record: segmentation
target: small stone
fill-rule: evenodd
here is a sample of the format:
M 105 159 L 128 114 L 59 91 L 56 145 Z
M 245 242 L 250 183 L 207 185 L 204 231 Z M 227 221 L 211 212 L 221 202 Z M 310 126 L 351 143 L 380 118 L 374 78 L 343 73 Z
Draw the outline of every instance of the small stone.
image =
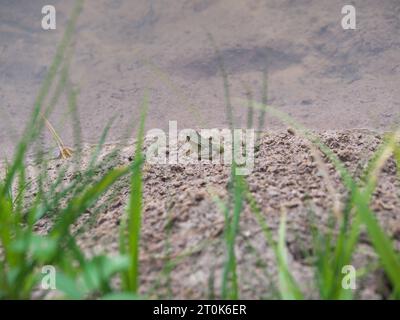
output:
M 204 200 L 204 194 L 202 193 L 197 193 L 194 198 L 195 200 L 195 201 L 199 202 L 203 200 Z
M 287 131 L 288 133 L 294 136 L 295 134 L 295 132 L 293 128 L 288 128 Z
M 285 207 L 290 208 L 294 208 L 299 206 L 300 205 L 299 201 L 295 200 L 293 200 L 285 203 Z
M 393 205 L 388 203 L 384 201 L 379 201 L 379 205 L 382 209 L 390 211 L 394 210 L 394 206 Z

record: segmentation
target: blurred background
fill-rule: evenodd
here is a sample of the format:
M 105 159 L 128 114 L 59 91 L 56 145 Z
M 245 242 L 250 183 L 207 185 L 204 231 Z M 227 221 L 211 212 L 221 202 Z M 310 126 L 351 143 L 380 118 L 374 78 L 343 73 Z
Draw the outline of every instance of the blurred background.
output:
M 208 31 L 214 37 L 230 79 L 232 98 L 245 98 L 247 91 L 251 91 L 255 100 L 261 101 L 262 73 L 268 69 L 268 102 L 284 111 L 311 129 L 322 130 L 352 128 L 367 128 L 381 131 L 388 130 L 399 123 L 400 97 L 400 2 L 396 0 L 372 0 L 350 1 L 357 9 L 357 30 L 343 30 L 341 25 L 343 1 L 332 0 L 106 0 L 85 1 L 74 39 L 74 52 L 70 72 L 71 82 L 79 90 L 78 107 L 84 141 L 95 142 L 111 117 L 115 115 L 116 121 L 110 133 L 109 142 L 118 140 L 128 125 L 138 119 L 139 104 L 147 87 L 150 91 L 150 107 L 146 127 L 167 129 L 169 120 L 178 120 L 178 128 L 207 128 L 227 126 L 225 111 L 223 84 L 218 67 L 218 58 L 207 36 Z M 74 4 L 73 0 L 0 0 L 0 155 L 10 155 L 22 129 L 31 112 L 39 87 L 50 65 Z M 67 143 L 72 141 L 72 127 L 65 97 L 58 104 L 50 119 L 57 131 Z M 41 29 L 42 7 L 49 4 L 54 5 L 57 11 L 57 30 L 46 30 Z M 235 105 L 235 118 L 237 126 L 246 126 L 246 105 Z M 266 129 L 280 129 L 282 124 L 266 115 Z

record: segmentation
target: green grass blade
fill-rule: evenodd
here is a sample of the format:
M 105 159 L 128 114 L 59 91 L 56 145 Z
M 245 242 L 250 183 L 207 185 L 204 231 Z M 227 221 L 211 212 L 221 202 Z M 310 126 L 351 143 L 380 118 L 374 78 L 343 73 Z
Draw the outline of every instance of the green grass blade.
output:
M 239 299 L 239 292 L 237 274 L 237 267 L 235 251 L 235 242 L 239 227 L 240 215 L 243 208 L 243 178 L 240 176 L 234 176 L 233 197 L 234 204 L 232 218 L 227 211 L 225 215 L 225 237 L 227 249 L 227 259 L 226 259 L 223 272 L 222 287 L 221 295 L 223 299 Z M 228 283 L 230 286 L 228 289 Z
M 223 60 L 218 48 L 218 47 L 211 33 L 207 33 L 207 36 L 212 47 L 217 57 L 218 67 L 221 73 L 221 74 L 223 81 L 224 91 L 224 95 L 226 107 L 226 111 L 227 121 L 229 125 L 229 128 L 232 130 L 235 124 L 234 121 L 234 114 L 233 107 L 231 102 L 230 89 L 228 75 L 224 66 Z
M 265 69 L 263 70 L 262 85 L 262 103 L 263 105 L 267 105 L 268 101 L 268 68 L 267 59 L 265 59 Z M 261 132 L 264 128 L 265 120 L 265 115 L 266 111 L 263 107 L 260 111 L 258 126 L 257 140 L 258 142 L 261 134 Z
M 121 167 L 112 170 L 109 172 L 96 183 L 85 191 L 83 194 L 72 199 L 69 203 L 66 209 L 63 210 L 60 214 L 61 219 L 56 223 L 51 232 L 54 236 L 58 238 L 68 233 L 69 226 L 76 221 L 77 218 L 88 208 L 106 191 L 120 178 L 125 175 L 130 171 L 129 167 Z
M 380 226 L 375 216 L 368 206 L 368 202 L 366 201 L 366 197 L 358 193 L 355 200 L 358 206 L 361 219 L 366 226 L 370 238 L 375 249 L 378 254 L 382 264 L 394 288 L 395 297 L 400 298 L 400 261 L 398 253 L 395 250 L 391 241 Z
M 279 228 L 279 237 L 278 244 L 276 249 L 277 253 L 278 267 L 279 272 L 280 292 L 283 299 L 288 300 L 302 300 L 303 296 L 298 286 L 294 280 L 293 276 L 288 272 L 289 268 L 288 269 L 287 255 L 285 229 L 286 231 L 286 217 L 284 212 L 281 217 L 281 220 Z
M 148 97 L 146 92 L 143 100 L 141 113 L 140 124 L 137 140 L 134 163 L 137 165 L 132 169 L 131 176 L 131 189 L 130 198 L 127 211 L 127 242 L 122 238 L 120 242 L 122 246 L 121 251 L 122 254 L 128 254 L 130 261 L 129 269 L 126 275 L 123 277 L 125 289 L 135 294 L 138 292 L 139 284 L 139 264 L 140 242 L 141 217 L 142 211 L 142 176 L 141 165 L 143 162 L 143 157 L 142 150 L 144 135 L 144 126 L 148 105 Z M 124 247 L 126 243 L 127 248 Z
M 250 206 L 251 211 L 254 214 L 268 244 L 273 250 L 277 261 L 280 284 L 280 293 L 282 298 L 287 299 L 293 299 L 300 300 L 304 299 L 303 295 L 299 286 L 290 271 L 286 258 L 286 250 L 284 241 L 285 235 L 285 219 L 281 220 L 279 232 L 279 239 L 278 244 L 274 241 L 270 229 L 266 223 L 261 211 L 249 190 L 247 184 L 245 187 L 246 198 Z

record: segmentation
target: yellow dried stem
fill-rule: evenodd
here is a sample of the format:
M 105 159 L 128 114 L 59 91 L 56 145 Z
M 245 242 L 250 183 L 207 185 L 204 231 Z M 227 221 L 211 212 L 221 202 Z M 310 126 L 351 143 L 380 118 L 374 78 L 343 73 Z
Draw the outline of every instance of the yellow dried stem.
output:
M 51 124 L 49 120 L 42 114 L 41 116 L 42 116 L 45 122 L 46 127 L 47 127 L 56 143 L 59 150 L 59 153 L 58 158 L 61 159 L 66 159 L 72 156 L 73 152 L 74 151 L 70 148 L 65 146 L 65 145 L 60 137 L 57 133 L 53 126 Z

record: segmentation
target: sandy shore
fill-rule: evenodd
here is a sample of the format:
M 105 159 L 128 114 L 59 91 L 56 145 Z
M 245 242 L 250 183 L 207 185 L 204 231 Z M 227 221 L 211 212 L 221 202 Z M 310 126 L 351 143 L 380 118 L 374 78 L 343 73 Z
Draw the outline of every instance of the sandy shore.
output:
M 215 201 L 216 195 L 226 201 L 230 167 L 222 165 L 144 165 L 144 206 L 140 257 L 141 290 L 154 298 L 206 298 L 214 295 L 218 296 L 222 270 L 226 252 L 223 235 L 224 217 Z M 305 139 L 286 131 L 264 133 L 259 149 L 256 153 L 254 171 L 246 179 L 253 195 L 275 236 L 282 212 L 287 214 L 287 237 L 286 242 L 289 252 L 289 265 L 308 298 L 318 298 L 314 283 L 311 226 L 316 224 L 320 230 L 327 228 L 330 220 L 335 220 L 335 209 L 344 206 L 347 193 L 336 170 L 318 151 L 313 150 Z M 240 230 L 236 244 L 241 298 L 275 298 L 274 286 L 277 282 L 276 262 L 272 250 L 267 244 L 254 215 L 246 204 L 240 219 Z M 78 241 L 88 255 L 105 252 L 115 255 L 118 251 L 118 232 L 121 217 L 125 211 L 129 196 L 129 178 L 123 178 L 98 203 L 84 214 L 73 230 L 83 229 Z M 345 131 L 326 131 L 318 135 L 339 157 L 354 177 L 360 176 L 373 152 L 382 141 L 381 135 L 365 130 L 349 130 Z M 371 206 L 383 227 L 394 240 L 396 247 L 400 249 L 400 183 L 397 175 L 395 162 L 391 158 L 383 169 Z M 372 272 L 358 279 L 356 299 L 387 298 L 388 291 L 387 282 L 382 272 L 372 268 Z M 355 268 L 372 267 L 377 258 L 367 235 L 363 230 L 353 261 Z M 105 165 L 98 175 L 115 166 L 127 164 L 132 160 L 133 144 L 122 148 L 120 154 Z M 65 164 L 65 160 L 54 160 L 49 164 L 48 174 L 54 177 Z M 45 218 L 36 225 L 37 232 L 45 233 L 51 223 Z M 164 272 L 169 261 L 175 261 L 169 279 Z M 102 157 L 112 151 L 116 146 L 110 143 L 102 150 Z M 74 181 L 76 175 L 71 172 L 65 175 L 65 184 Z M 86 147 L 84 154 L 92 153 L 93 147 Z M 210 279 L 214 279 L 214 289 L 210 292 Z

